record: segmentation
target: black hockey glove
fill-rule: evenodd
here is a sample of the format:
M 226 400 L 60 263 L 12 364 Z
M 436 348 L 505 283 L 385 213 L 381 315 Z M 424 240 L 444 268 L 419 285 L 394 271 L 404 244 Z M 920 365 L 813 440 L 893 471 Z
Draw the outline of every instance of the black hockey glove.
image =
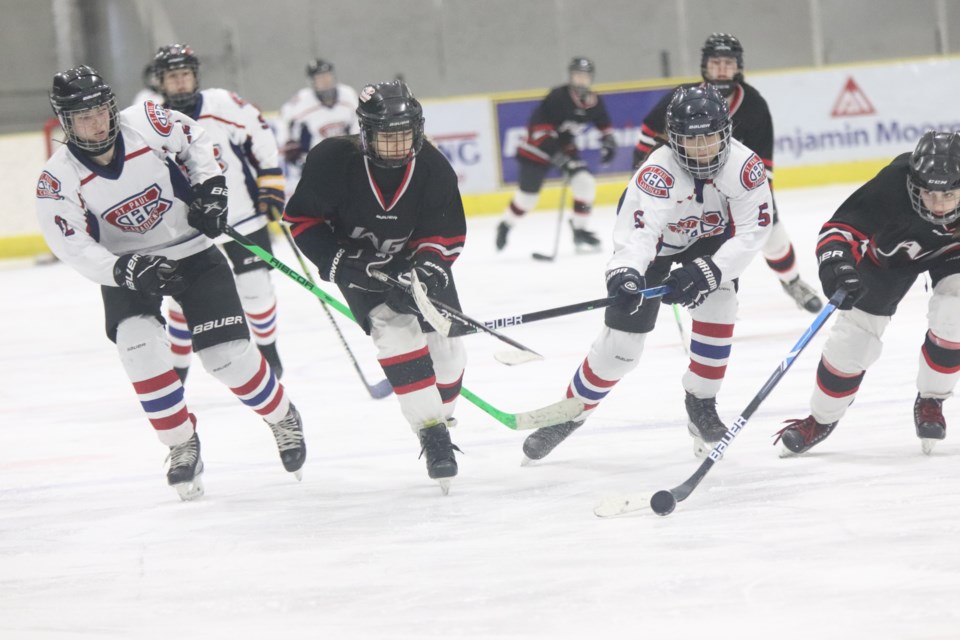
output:
M 852 255 L 844 249 L 827 249 L 818 255 L 819 265 L 819 276 L 824 294 L 829 298 L 833 296 L 839 288 L 847 291 L 847 295 L 837 307 L 842 310 L 852 309 L 854 304 L 865 292 L 860 276 L 856 268 Z
M 618 147 L 616 140 L 612 134 L 607 134 L 602 137 L 601 141 L 600 164 L 605 167 L 610 165 L 616 154 Z
M 177 295 L 185 291 L 187 286 L 182 276 L 176 273 L 178 263 L 174 260 L 169 260 L 162 256 L 134 254 L 125 254 L 116 261 L 113 270 L 113 277 L 118 286 L 138 292 L 144 297 L 170 295 Z
M 642 291 L 645 287 L 645 278 L 635 269 L 631 267 L 620 267 L 606 272 L 606 283 L 608 296 L 617 298 L 616 304 L 631 313 L 635 313 L 644 299 Z
M 188 223 L 210 238 L 215 238 L 224 232 L 227 221 L 227 212 L 228 190 L 224 176 L 220 175 L 209 179 L 194 188 L 194 199 L 190 205 L 188 212 Z
M 318 265 L 321 278 L 329 282 L 333 282 L 344 289 L 356 289 L 372 293 L 383 292 L 389 289 L 388 285 L 372 277 L 372 270 L 381 270 L 391 261 L 392 256 L 369 249 L 360 247 L 349 247 L 341 246 L 331 256 L 329 262 L 323 265 Z
M 671 287 L 671 291 L 662 297 L 662 303 L 667 304 L 678 304 L 690 308 L 695 308 L 704 302 L 707 296 L 718 288 L 722 277 L 721 272 L 710 257 L 701 257 L 673 270 L 662 284 Z
M 550 163 L 560 169 L 566 179 L 569 179 L 575 172 L 587 169 L 587 163 L 581 159 L 577 158 L 573 158 L 561 151 L 553 155 Z
M 415 256 L 413 260 L 413 266 L 411 270 L 396 278 L 405 284 L 412 284 L 412 279 L 408 273 L 415 271 L 418 279 L 425 288 L 425 292 L 428 297 L 435 298 L 452 284 L 452 275 L 448 267 L 441 259 L 431 257 L 427 254 L 421 253 Z M 396 288 L 388 294 L 386 303 L 390 308 L 399 313 L 409 313 L 416 310 L 416 305 L 411 295 L 404 289 Z
M 257 212 L 265 216 L 270 220 L 275 221 L 281 219 L 285 203 L 285 187 L 284 178 L 280 169 L 269 169 L 260 173 L 257 179 L 258 190 L 257 203 Z

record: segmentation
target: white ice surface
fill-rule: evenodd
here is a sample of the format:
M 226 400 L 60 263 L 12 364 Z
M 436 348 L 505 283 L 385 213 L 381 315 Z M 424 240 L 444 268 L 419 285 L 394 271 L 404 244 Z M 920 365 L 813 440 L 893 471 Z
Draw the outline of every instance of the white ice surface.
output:
M 14 264 L 0 270 L 5 312 L 0 315 L 0 638 L 634 638 L 960 638 L 960 441 L 955 432 L 928 457 L 921 454 L 911 416 L 928 296 L 921 282 L 908 294 L 887 333 L 885 352 L 864 381 L 856 403 L 830 438 L 803 458 L 779 460 L 771 436 L 785 419 L 804 417 L 827 324 L 694 494 L 666 519 L 649 513 L 602 521 L 591 510 L 606 495 L 670 488 L 686 479 L 698 466 L 685 425 L 680 378 L 686 365 L 672 313 L 664 308 L 638 369 L 617 387 L 586 426 L 539 464 L 520 467 L 522 434 L 510 431 L 461 398 L 454 440 L 464 451 L 448 498 L 427 478 L 418 447 L 393 398 L 374 402 L 367 396 L 316 300 L 277 273 L 281 319 L 279 347 L 286 367 L 285 385 L 303 415 L 309 452 L 301 484 L 282 470 L 269 429 L 196 364 L 187 383 L 187 400 L 199 419 L 207 495 L 195 503 L 181 503 L 162 475 L 165 450 L 150 430 L 103 327 L 98 288 L 61 264 L 43 267 Z M 465 312 L 481 320 L 601 297 L 613 211 L 606 207 L 594 222 L 607 247 L 599 256 L 574 256 L 567 228 L 557 263 L 534 262 L 528 254 L 552 249 L 555 214 L 530 215 L 500 256 L 493 249 L 494 218 L 473 219 L 457 275 Z M 558 399 L 602 324 L 600 311 L 504 330 L 546 356 L 546 360 L 509 369 L 491 357 L 505 346 L 485 335 L 468 336 L 467 387 L 502 410 L 528 410 Z M 814 317 L 794 307 L 759 256 L 742 279 L 736 342 L 718 408 L 728 422 L 743 410 Z M 794 240 L 805 279 L 817 284 L 812 248 L 819 225 L 854 187 L 778 192 L 779 207 Z M 370 382 L 382 380 L 370 342 L 355 326 L 339 321 Z M 281 238 L 275 253 L 293 266 L 297 265 Z M 955 402 L 947 402 L 947 420 L 958 421 Z

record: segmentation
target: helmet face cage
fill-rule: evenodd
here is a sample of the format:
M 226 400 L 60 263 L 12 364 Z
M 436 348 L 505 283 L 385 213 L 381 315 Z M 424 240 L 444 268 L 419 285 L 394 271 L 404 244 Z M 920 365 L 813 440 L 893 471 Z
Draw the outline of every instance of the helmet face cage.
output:
M 701 50 L 701 75 L 705 81 L 715 85 L 724 97 L 729 97 L 735 90 L 738 84 L 742 82 L 744 65 L 743 56 L 743 48 L 738 38 L 732 35 L 723 33 L 714 33 L 707 38 Z M 712 58 L 735 58 L 737 65 L 737 72 L 732 80 L 714 80 L 709 78 L 707 71 L 708 61 Z
M 922 136 L 910 159 L 910 166 L 906 183 L 914 211 L 923 219 L 937 225 L 950 226 L 960 218 L 960 193 L 956 193 L 953 198 L 946 199 L 948 203 L 952 201 L 954 206 L 941 212 L 934 213 L 924 202 L 923 193 L 936 194 L 960 191 L 960 134 L 949 132 L 937 132 L 929 131 Z
M 589 74 L 591 82 L 595 72 L 595 65 L 591 60 L 585 57 L 574 57 L 568 66 L 568 74 L 570 78 L 570 87 L 582 100 L 590 91 L 590 85 L 585 86 L 572 83 L 573 73 Z
M 667 110 L 667 128 L 669 144 L 678 160 L 693 177 L 699 179 L 710 179 L 717 175 L 729 157 L 732 126 L 726 101 L 715 87 L 707 83 L 697 87 L 680 88 L 675 91 Z
M 85 65 L 55 74 L 50 99 L 52 108 L 60 123 L 69 142 L 88 155 L 99 155 L 112 148 L 119 133 L 119 121 L 117 101 L 111 87 L 104 82 L 97 71 Z M 76 117 L 81 114 L 105 108 L 109 116 L 108 129 L 106 139 L 99 141 L 87 140 L 81 136 L 76 125 Z
M 386 168 L 398 168 L 406 165 L 421 151 L 424 134 L 424 120 L 421 106 L 401 80 L 365 86 L 360 94 L 360 102 L 357 112 L 359 122 L 361 145 L 365 154 L 375 165 Z
M 182 111 L 192 109 L 196 103 L 199 96 L 199 60 L 190 46 L 178 44 L 164 46 L 160 48 L 154 58 L 154 67 L 156 78 L 166 102 L 171 108 Z M 176 94 L 168 94 L 164 86 L 164 76 L 168 72 L 184 68 L 190 69 L 193 73 L 195 82 L 193 90 Z

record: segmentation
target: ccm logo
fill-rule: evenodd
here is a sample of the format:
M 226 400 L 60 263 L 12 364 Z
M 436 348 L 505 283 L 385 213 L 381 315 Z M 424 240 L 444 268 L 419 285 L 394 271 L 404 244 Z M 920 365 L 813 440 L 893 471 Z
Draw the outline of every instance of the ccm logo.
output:
M 193 328 L 193 336 L 203 332 L 227 326 L 243 324 L 243 316 L 239 315 L 208 321 Z

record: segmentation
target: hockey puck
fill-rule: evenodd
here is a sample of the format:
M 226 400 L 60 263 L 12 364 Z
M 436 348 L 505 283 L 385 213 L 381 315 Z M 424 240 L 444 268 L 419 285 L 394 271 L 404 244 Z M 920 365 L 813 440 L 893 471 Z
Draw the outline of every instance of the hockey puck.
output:
M 675 509 L 677 502 L 675 498 L 671 492 L 667 490 L 662 490 L 655 493 L 650 500 L 651 509 L 657 514 L 662 516 L 669 515 Z

